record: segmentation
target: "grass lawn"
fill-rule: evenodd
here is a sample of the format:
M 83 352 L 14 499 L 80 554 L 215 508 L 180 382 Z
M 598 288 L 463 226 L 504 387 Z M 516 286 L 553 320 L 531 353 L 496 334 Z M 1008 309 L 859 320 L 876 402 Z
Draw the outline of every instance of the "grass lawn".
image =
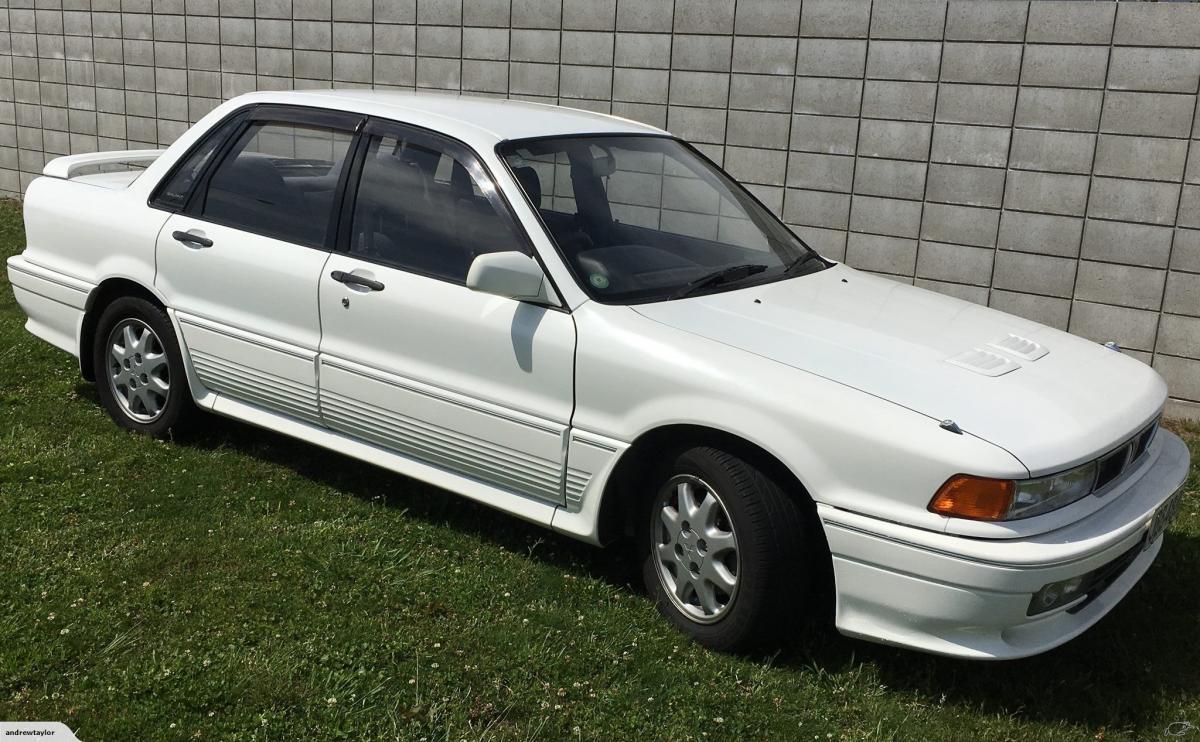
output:
M 111 423 L 71 358 L 27 334 L 7 281 L 0 278 L 0 698 L 0 720 L 63 720 L 85 740 L 149 738 L 372 738 L 769 739 L 1162 738 L 1173 722 L 1184 739 L 1200 740 L 1200 503 L 1195 468 L 1183 510 L 1150 574 L 1113 613 L 1081 638 L 1045 656 L 1017 662 L 982 664 L 935 658 L 806 630 L 774 656 L 742 658 L 705 652 L 670 629 L 630 578 L 617 555 L 573 542 L 412 481 L 271 433 L 217 418 L 183 440 L 165 443 L 127 434 Z M 23 249 L 18 205 L 0 201 L 0 258 Z M 1182 429 L 1200 460 L 1200 427 Z

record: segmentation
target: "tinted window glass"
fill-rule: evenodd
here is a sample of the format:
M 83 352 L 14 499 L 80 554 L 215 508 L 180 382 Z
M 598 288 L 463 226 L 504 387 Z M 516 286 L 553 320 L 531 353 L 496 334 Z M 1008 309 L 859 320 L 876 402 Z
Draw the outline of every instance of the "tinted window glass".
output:
M 552 138 L 504 143 L 500 151 L 529 200 L 536 206 L 548 230 L 585 290 L 596 300 L 613 303 L 658 301 L 792 277 L 824 268 L 825 263 L 729 177 L 679 141 L 663 137 L 601 136 Z
M 175 210 L 182 209 L 192 188 L 203 169 L 226 140 L 241 123 L 243 116 L 235 115 L 233 119 L 227 120 L 221 124 L 192 151 L 164 184 L 159 189 L 154 199 L 154 205 Z
M 246 130 L 212 175 L 200 214 L 203 218 L 282 240 L 312 246 L 325 245 L 339 177 L 353 136 L 349 132 L 285 123 L 259 122 Z
M 526 252 L 525 244 L 489 180 L 474 157 L 456 147 L 438 144 L 422 136 L 418 141 L 375 135 L 370 138 L 360 179 L 351 228 L 350 254 L 407 270 L 457 282 L 464 282 L 472 260 L 479 254 L 512 250 Z

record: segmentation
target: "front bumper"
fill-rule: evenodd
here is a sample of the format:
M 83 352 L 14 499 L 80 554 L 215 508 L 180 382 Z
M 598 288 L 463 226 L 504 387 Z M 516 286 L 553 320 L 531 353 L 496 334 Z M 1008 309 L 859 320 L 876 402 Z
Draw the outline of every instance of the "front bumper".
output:
M 1163 538 L 1147 543 L 1150 524 L 1157 509 L 1181 487 L 1188 474 L 1189 453 L 1181 439 L 1162 429 L 1148 452 L 1152 461 L 1139 480 L 1095 513 L 1067 527 L 1029 538 L 1002 540 L 974 539 L 917 529 L 822 505 L 817 507 L 832 553 L 837 592 L 836 625 L 843 634 L 949 656 L 984 659 L 1011 659 L 1040 653 L 1062 644 L 1088 629 L 1120 601 L 1145 573 L 1161 549 Z M 1126 566 L 1102 591 L 1056 610 L 1030 617 L 1027 613 L 1033 594 L 1046 584 L 1083 575 L 1113 563 L 1126 557 Z

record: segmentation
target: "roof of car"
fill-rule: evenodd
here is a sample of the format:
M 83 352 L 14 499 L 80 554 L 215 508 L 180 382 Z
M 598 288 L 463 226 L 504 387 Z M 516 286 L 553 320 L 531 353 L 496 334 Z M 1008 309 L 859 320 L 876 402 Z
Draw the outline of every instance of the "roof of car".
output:
M 528 101 L 471 96 L 447 92 L 418 92 L 397 90 L 346 89 L 342 90 L 281 91 L 251 93 L 241 97 L 245 100 L 317 106 L 381 116 L 444 132 L 458 138 L 489 139 L 494 143 L 506 140 L 570 134 L 619 133 L 664 134 L 663 130 L 621 117 L 572 108 Z

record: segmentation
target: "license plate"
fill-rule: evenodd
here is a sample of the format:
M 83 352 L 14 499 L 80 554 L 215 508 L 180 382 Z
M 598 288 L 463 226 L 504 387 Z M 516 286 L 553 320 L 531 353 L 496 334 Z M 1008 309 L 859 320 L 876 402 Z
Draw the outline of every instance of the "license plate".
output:
M 1148 548 L 1159 539 L 1179 511 L 1183 495 L 1182 486 L 1157 509 L 1152 519 L 1145 546 Z

